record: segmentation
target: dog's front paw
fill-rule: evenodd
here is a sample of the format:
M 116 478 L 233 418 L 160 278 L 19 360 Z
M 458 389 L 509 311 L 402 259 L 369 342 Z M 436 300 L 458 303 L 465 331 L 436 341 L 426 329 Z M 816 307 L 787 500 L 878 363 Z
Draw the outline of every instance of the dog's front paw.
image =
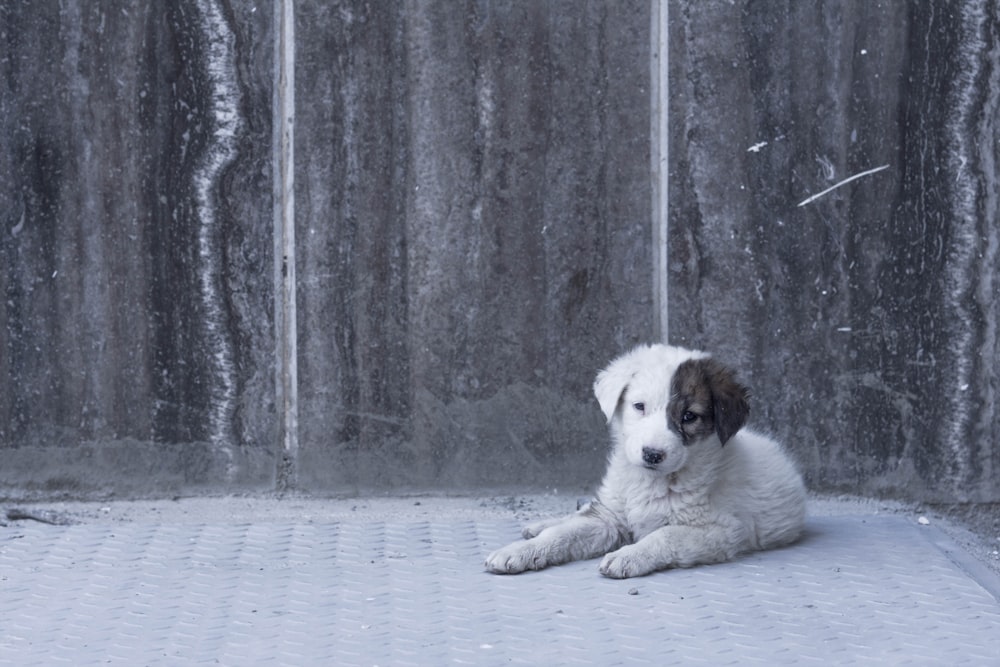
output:
M 486 569 L 491 572 L 501 574 L 514 574 L 523 572 L 527 570 L 536 570 L 544 568 L 548 563 L 543 549 L 538 548 L 532 541 L 522 541 L 513 543 L 495 551 L 486 558 L 485 565 Z
M 612 578 L 621 579 L 646 575 L 657 569 L 652 560 L 642 550 L 635 545 L 629 545 L 608 554 L 604 557 L 599 567 L 599 571 L 602 575 Z

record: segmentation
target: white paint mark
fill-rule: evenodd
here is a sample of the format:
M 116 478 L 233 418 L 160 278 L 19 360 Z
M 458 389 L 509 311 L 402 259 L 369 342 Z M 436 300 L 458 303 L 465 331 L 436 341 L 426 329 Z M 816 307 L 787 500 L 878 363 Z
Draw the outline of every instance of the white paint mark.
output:
M 754 144 L 747 149 L 747 153 L 748 152 L 758 153 L 760 150 L 768 145 L 768 141 L 761 141 Z
M 849 177 L 818 193 L 809 197 L 798 204 L 797 207 L 802 207 L 847 184 L 858 179 L 887 169 L 890 166 L 888 164 L 861 172 Z
M 845 327 L 838 327 L 835 331 L 842 332 L 852 332 L 852 327 L 847 326 Z
M 11 230 L 12 236 L 16 236 L 23 230 L 25 222 L 26 216 L 25 212 L 22 208 L 21 216 L 18 223 Z
M 818 156 L 814 159 L 820 166 L 823 171 L 823 175 L 826 180 L 833 180 L 835 176 L 835 169 L 830 159 L 825 156 Z

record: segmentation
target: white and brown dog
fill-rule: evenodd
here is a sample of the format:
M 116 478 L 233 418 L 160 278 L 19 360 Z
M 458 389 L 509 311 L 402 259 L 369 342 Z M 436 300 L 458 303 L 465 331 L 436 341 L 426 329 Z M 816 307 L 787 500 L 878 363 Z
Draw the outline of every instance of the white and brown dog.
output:
M 661 569 L 721 562 L 745 552 L 782 546 L 797 540 L 803 529 L 806 495 L 801 477 L 775 440 L 743 428 L 749 411 L 747 390 L 735 380 L 733 372 L 701 352 L 663 345 L 641 346 L 615 360 L 595 378 L 594 392 L 610 424 L 612 443 L 607 470 L 595 500 L 570 517 L 533 523 L 523 530 L 524 539 L 489 554 L 485 564 L 490 572 L 511 574 L 604 555 L 598 571 L 609 577 L 622 578 L 644 575 Z

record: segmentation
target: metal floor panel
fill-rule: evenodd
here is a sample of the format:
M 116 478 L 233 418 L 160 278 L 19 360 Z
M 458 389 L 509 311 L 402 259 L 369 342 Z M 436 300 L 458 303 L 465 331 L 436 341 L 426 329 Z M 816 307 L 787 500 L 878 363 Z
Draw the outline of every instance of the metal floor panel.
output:
M 901 517 L 810 517 L 806 538 L 790 548 L 745 556 L 734 562 L 619 581 L 600 577 L 595 560 L 514 576 L 489 575 L 481 567 L 486 553 L 518 537 L 519 525 L 507 521 L 342 523 L 218 525 L 19 525 L 0 528 L 0 664 L 7 665 L 420 665 L 640 665 L 855 664 L 1000 665 L 1000 586 L 994 574 L 967 561 L 944 534 Z

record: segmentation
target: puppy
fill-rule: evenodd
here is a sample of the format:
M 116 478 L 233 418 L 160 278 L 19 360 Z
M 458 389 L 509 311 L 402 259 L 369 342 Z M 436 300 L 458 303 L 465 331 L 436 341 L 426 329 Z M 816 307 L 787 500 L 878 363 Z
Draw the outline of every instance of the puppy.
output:
M 570 517 L 533 523 L 523 530 L 524 539 L 491 553 L 484 564 L 490 572 L 513 574 L 572 561 L 604 556 L 598 571 L 611 578 L 629 578 L 668 568 L 722 562 L 744 552 L 786 545 L 796 540 L 803 530 L 806 494 L 801 477 L 775 441 L 743 427 L 749 412 L 748 391 L 735 380 L 734 372 L 701 352 L 663 345 L 642 346 L 616 359 L 596 377 L 594 392 L 610 426 L 612 442 L 608 466 L 595 500 Z

